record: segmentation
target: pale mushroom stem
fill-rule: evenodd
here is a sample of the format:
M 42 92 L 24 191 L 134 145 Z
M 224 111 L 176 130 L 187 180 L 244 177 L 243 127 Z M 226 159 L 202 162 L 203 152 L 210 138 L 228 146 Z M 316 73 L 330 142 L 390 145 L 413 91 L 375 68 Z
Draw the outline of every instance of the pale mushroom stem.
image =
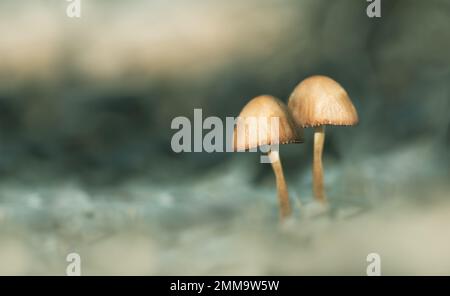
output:
M 325 126 L 319 126 L 315 128 L 314 137 L 314 148 L 313 171 L 313 191 L 315 199 L 324 204 L 327 202 L 324 189 L 324 179 L 322 159 L 323 150 L 325 138 Z
M 278 194 L 278 198 L 280 210 L 280 215 L 282 220 L 290 216 L 292 211 L 291 208 L 288 193 L 288 191 L 284 176 L 281 162 L 278 151 L 269 151 L 268 155 L 271 161 L 272 166 L 276 178 L 276 182 Z

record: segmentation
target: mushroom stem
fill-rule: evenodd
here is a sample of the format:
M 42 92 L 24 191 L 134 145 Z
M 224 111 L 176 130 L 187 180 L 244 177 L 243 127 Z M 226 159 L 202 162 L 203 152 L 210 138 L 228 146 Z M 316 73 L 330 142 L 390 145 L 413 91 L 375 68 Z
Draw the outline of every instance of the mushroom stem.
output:
M 324 178 L 322 160 L 323 149 L 325 138 L 325 126 L 319 126 L 315 128 L 314 137 L 314 148 L 313 171 L 313 191 L 315 199 L 320 202 L 324 204 L 327 202 L 324 190 Z
M 272 168 L 273 168 L 276 179 L 276 181 L 280 211 L 281 220 L 282 220 L 290 216 L 292 211 L 291 208 L 288 193 L 288 191 L 284 176 L 281 162 L 278 151 L 269 151 L 268 155 L 271 161 Z

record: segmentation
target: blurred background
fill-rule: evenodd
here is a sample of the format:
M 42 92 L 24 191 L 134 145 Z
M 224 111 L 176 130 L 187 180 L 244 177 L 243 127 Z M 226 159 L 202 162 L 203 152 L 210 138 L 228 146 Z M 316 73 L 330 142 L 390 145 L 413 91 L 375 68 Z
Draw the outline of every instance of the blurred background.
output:
M 374 251 L 381 255 L 383 274 L 450 274 L 450 168 L 450 2 L 443 0 L 382 0 L 382 18 L 369 19 L 366 14 L 366 0 L 250 0 L 242 1 L 182 0 L 82 1 L 82 18 L 66 17 L 67 2 L 62 0 L 0 0 L 0 274 L 38 274 L 65 275 L 67 253 L 76 252 L 81 255 L 83 274 L 208 275 L 303 275 L 366 274 L 366 255 Z M 275 182 L 270 165 L 259 163 L 258 153 L 172 153 L 170 142 L 174 132 L 169 125 L 175 116 L 193 118 L 194 108 L 203 108 L 203 116 L 236 116 L 249 99 L 261 94 L 272 94 L 285 102 L 298 82 L 312 74 L 330 75 L 346 88 L 359 112 L 360 124 L 356 127 L 328 127 L 324 158 L 326 187 L 331 209 L 324 211 L 313 202 L 311 188 L 312 133 L 307 129 L 305 144 L 282 146 L 281 154 L 295 215 L 287 225 L 279 226 Z

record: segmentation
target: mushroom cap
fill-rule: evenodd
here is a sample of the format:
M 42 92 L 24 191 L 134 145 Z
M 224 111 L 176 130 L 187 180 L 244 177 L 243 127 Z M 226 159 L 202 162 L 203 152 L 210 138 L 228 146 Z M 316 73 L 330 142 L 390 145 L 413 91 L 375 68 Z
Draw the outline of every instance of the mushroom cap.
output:
M 288 105 L 292 113 L 294 120 L 302 127 L 311 127 L 325 125 L 341 125 L 350 126 L 355 125 L 359 122 L 357 111 L 344 88 L 337 81 L 325 76 L 312 76 L 302 81 L 295 89 L 291 95 Z
M 247 150 L 266 145 L 297 143 L 303 143 L 303 132 L 301 128 L 296 125 L 286 105 L 278 99 L 272 96 L 266 95 L 262 95 L 253 99 L 245 105 L 238 117 L 238 122 L 241 122 L 244 133 L 242 135 L 245 139 L 245 145 L 242 138 L 238 144 L 238 129 L 235 125 L 233 136 L 234 142 L 234 150 Z M 271 118 L 278 118 L 278 123 L 279 127 L 278 132 L 278 142 L 272 138 L 272 127 Z M 267 125 L 258 124 L 259 120 L 263 120 Z M 262 134 L 261 140 L 259 139 L 258 134 Z M 257 124 L 255 127 L 255 121 Z

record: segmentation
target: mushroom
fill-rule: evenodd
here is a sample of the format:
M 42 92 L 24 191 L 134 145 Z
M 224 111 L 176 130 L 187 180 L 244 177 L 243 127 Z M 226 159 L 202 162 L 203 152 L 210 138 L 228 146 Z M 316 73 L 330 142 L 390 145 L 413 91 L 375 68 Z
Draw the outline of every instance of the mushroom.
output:
M 303 143 L 303 136 L 302 131 L 295 123 L 286 105 L 278 99 L 272 96 L 264 95 L 252 99 L 242 110 L 238 118 L 237 125 L 234 130 L 234 151 L 242 151 L 255 150 L 259 147 L 263 151 L 263 147 L 268 148 L 267 155 L 271 163 L 276 178 L 276 182 L 281 220 L 291 215 L 291 208 L 288 193 L 278 149 L 273 149 L 273 145 L 295 143 Z M 273 123 L 275 118 L 276 124 Z
M 328 77 L 324 76 L 312 76 L 301 82 L 295 89 L 289 99 L 288 105 L 297 124 L 303 127 L 314 127 L 313 186 L 314 197 L 322 203 L 326 203 L 326 196 L 324 190 L 324 183 L 322 159 L 323 149 L 325 138 L 325 125 L 346 126 L 352 126 L 358 124 L 358 114 L 346 91 L 339 83 Z

